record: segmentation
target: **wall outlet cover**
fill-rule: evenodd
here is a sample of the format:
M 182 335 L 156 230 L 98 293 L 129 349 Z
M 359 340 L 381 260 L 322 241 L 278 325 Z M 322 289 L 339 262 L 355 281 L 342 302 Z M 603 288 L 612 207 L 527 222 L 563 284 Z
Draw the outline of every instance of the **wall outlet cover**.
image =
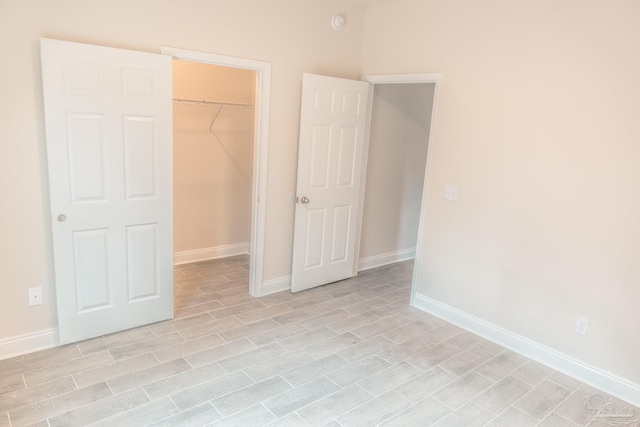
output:
M 28 289 L 29 299 L 29 304 L 30 306 L 37 305 L 41 305 L 43 301 L 42 298 L 42 288 L 40 287 L 36 287 L 34 288 L 30 288 Z

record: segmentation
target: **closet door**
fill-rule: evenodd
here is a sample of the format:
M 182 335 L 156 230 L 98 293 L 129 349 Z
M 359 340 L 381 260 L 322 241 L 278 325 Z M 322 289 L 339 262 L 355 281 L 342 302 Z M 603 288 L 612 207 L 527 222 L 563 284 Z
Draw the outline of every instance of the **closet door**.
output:
M 56 290 L 60 342 L 68 343 L 170 318 L 173 314 L 172 171 L 172 154 L 171 57 L 48 39 L 41 39 L 41 51 Z

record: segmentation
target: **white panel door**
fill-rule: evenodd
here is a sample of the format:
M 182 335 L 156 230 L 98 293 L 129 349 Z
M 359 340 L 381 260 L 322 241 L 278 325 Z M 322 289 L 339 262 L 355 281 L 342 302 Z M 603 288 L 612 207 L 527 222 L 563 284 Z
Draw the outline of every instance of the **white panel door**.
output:
M 171 57 L 48 39 L 41 39 L 41 51 L 55 274 L 59 334 L 61 343 L 73 342 L 171 318 L 173 314 L 172 160 Z
M 369 85 L 365 82 L 308 74 L 303 75 L 297 186 L 298 201 L 296 205 L 292 281 L 292 291 L 295 292 L 354 276 L 356 272 L 354 262 L 362 177 L 363 154 Z

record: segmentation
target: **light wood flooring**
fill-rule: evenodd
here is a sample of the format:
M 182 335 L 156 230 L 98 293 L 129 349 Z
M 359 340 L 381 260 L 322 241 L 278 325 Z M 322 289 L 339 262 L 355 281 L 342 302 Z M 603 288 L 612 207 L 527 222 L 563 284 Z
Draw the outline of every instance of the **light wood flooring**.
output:
M 248 294 L 248 258 L 243 256 L 179 266 L 175 270 L 175 319 L 95 339 L 6 360 L 0 362 L 0 427 L 29 425 L 44 426 L 290 426 L 509 426 L 602 426 L 583 401 L 599 391 L 409 306 L 412 262 L 404 262 L 367 271 L 352 279 L 294 294 L 284 292 L 256 299 Z

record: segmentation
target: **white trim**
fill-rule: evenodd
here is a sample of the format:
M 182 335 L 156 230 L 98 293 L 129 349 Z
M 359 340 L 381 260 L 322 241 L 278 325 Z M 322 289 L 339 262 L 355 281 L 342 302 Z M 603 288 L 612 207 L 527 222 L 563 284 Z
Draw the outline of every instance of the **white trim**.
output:
M 358 265 L 358 271 L 362 271 L 371 269 L 402 261 L 413 259 L 415 256 L 415 248 L 411 248 L 369 257 L 360 259 Z
M 415 294 L 412 302 L 413 306 L 424 311 L 516 352 L 610 394 L 636 406 L 640 406 L 640 385 L 632 383 L 615 375 L 585 363 L 572 357 L 505 329 L 435 300 L 420 294 Z
M 422 266 L 420 261 L 422 257 L 424 231 L 427 218 L 427 203 L 432 161 L 436 147 L 435 131 L 437 122 L 436 119 L 439 92 L 443 76 L 441 73 L 422 73 L 420 74 L 403 74 L 369 75 L 363 76 L 362 79 L 372 84 L 398 84 L 421 83 L 434 83 L 434 90 L 432 112 L 430 120 L 430 127 L 427 151 L 426 165 L 424 179 L 419 223 L 418 227 L 414 269 L 412 282 L 411 301 L 413 300 L 418 288 L 418 280 L 420 276 Z
M 161 54 L 171 56 L 176 59 L 206 63 L 235 68 L 247 69 L 256 71 L 255 118 L 253 165 L 252 201 L 250 256 L 250 266 L 249 289 L 251 295 L 256 296 L 263 295 L 263 281 L 266 217 L 268 152 L 270 107 L 271 63 L 249 59 L 226 56 L 210 53 L 162 46 Z
M 363 80 L 373 84 L 400 84 L 423 83 L 439 83 L 442 78 L 442 73 L 417 73 L 415 74 L 394 74 L 372 75 L 366 75 L 361 78 Z
M 195 262 L 222 258 L 239 255 L 249 254 L 250 244 L 247 242 L 237 244 L 214 247 L 178 252 L 174 253 L 174 265 L 178 265 Z
M 371 129 L 371 122 L 374 99 L 374 94 L 375 84 L 369 84 L 369 88 L 366 118 L 366 122 L 363 149 L 362 158 L 361 180 L 360 187 L 359 202 L 356 233 L 352 274 L 354 277 L 359 271 L 363 270 L 360 265 L 360 254 L 362 234 L 363 224 L 366 187 L 366 181 L 368 166 Z
M 38 331 L 18 336 L 7 338 L 0 340 L 0 360 L 2 360 L 30 353 L 59 346 L 59 341 L 58 328 Z
M 264 296 L 275 293 L 285 291 L 290 291 L 291 287 L 291 276 L 286 276 L 280 278 L 264 281 L 262 289 L 263 293 L 258 296 Z

